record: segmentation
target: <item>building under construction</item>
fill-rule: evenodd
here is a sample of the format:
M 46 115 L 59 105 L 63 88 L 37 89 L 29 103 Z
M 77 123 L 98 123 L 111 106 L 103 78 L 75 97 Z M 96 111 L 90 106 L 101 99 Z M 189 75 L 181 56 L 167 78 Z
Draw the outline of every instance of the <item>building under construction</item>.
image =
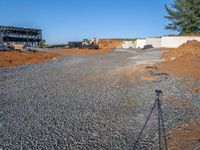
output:
M 18 44 L 22 44 L 28 46 L 41 46 L 42 42 L 42 30 L 38 29 L 27 28 L 19 27 L 4 26 L 0 26 L 0 45 L 1 43 L 8 44 L 13 43 Z

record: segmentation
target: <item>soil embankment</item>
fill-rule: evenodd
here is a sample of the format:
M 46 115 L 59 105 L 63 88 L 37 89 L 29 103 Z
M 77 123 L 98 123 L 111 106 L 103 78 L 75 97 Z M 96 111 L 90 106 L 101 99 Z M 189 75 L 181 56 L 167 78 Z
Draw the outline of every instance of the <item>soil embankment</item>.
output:
M 176 75 L 186 77 L 200 78 L 200 70 L 197 68 L 200 68 L 200 42 L 196 41 L 188 41 L 188 42 L 182 45 L 176 49 L 171 50 L 163 55 L 163 59 L 167 60 L 166 61 L 158 65 L 159 68 L 164 71 L 173 75 Z
M 98 55 L 110 53 L 112 52 L 112 49 L 56 49 L 48 51 L 51 52 L 58 53 L 71 54 L 94 54 Z
M 189 41 L 186 43 L 175 49 L 163 49 L 169 51 L 163 55 L 163 59 L 167 60 L 157 65 L 158 68 L 164 72 L 168 73 L 169 74 L 177 76 L 184 77 L 183 84 L 182 86 L 196 94 L 200 94 L 200 90 L 198 82 L 200 78 L 200 42 L 193 40 L 194 41 Z M 171 138 L 168 142 L 168 145 L 170 149 L 195 149 L 196 144 L 199 142 L 200 136 L 200 126 L 198 125 L 199 119 L 199 109 L 195 110 L 197 114 L 196 116 L 190 117 L 181 122 L 177 128 L 175 129 L 167 129 L 167 131 L 171 134 Z M 179 100 L 174 100 L 169 102 L 169 104 L 174 104 L 179 105 L 178 108 L 182 108 L 183 106 L 187 108 L 192 110 L 190 105 L 195 105 L 190 101 L 186 104 L 183 103 L 183 99 L 182 98 Z
M 122 40 L 118 40 L 106 39 L 100 39 L 99 42 L 99 48 L 102 49 L 109 49 L 118 48 L 122 48 Z
M 44 62 L 48 61 L 52 59 L 56 59 L 61 57 L 60 56 L 52 54 L 45 52 L 30 52 L 12 51 L 1 51 L 0 54 L 0 68 L 15 66 L 19 65 L 28 64 Z

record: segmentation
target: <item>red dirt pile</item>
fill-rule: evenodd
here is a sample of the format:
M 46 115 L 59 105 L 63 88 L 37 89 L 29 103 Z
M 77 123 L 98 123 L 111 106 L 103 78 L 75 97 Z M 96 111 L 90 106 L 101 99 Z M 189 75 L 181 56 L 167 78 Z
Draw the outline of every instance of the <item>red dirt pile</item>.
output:
M 171 59 L 169 58 L 175 57 L 177 58 L 182 57 L 187 58 L 188 62 L 189 61 L 195 57 L 199 57 L 200 55 L 200 42 L 193 40 L 195 41 L 189 41 L 182 45 L 178 48 L 173 51 L 172 51 L 169 53 L 164 54 L 164 58 L 167 59 Z
M 168 147 L 172 150 L 191 150 L 195 149 L 195 145 L 199 142 L 200 138 L 200 128 L 198 124 L 200 118 L 198 117 L 200 116 L 195 116 L 195 117 L 187 119 L 178 126 L 177 130 L 169 130 L 167 129 L 169 133 L 170 133 L 172 138 L 168 140 Z
M 93 54 L 100 55 L 110 53 L 112 52 L 112 49 L 94 49 L 96 50 L 88 49 L 54 49 L 56 50 L 51 50 L 48 52 L 53 52 L 57 53 L 58 51 L 58 53 L 71 54 Z
M 55 58 L 59 58 L 60 56 L 52 54 L 45 52 L 29 52 L 13 51 L 1 51 L 0 54 L 0 68 L 7 67 L 15 66 L 25 64 L 30 64 L 34 63 L 45 62 Z
M 102 49 L 108 49 L 121 48 L 122 46 L 122 41 L 121 40 L 117 40 L 105 39 L 100 39 L 99 42 L 99 48 Z
M 192 77 L 196 78 L 200 78 L 200 42 L 193 40 L 194 41 L 189 41 L 178 48 L 173 50 L 171 50 L 163 55 L 163 58 L 168 60 L 158 65 L 159 68 L 164 71 L 175 75 Z

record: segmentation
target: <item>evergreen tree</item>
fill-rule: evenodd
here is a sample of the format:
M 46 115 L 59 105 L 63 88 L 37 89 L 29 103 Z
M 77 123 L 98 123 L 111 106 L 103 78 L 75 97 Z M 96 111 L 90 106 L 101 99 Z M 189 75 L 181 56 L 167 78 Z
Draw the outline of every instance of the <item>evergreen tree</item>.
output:
M 168 16 L 164 16 L 171 22 L 166 26 L 166 29 L 175 30 L 179 32 L 181 33 L 179 34 L 192 33 L 200 33 L 200 0 L 175 0 L 172 4 L 170 9 L 166 4 L 165 7 L 169 15 Z

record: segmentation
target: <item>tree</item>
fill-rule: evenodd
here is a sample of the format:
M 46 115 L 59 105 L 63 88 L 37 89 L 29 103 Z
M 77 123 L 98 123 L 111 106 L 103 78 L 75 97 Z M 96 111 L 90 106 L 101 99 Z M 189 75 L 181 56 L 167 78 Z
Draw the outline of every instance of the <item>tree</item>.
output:
M 168 13 L 168 16 L 164 16 L 171 22 L 166 26 L 166 29 L 173 30 L 180 32 L 180 34 L 191 33 L 200 33 L 200 0 L 176 0 L 171 4 L 171 8 L 169 8 L 166 4 L 165 7 Z

